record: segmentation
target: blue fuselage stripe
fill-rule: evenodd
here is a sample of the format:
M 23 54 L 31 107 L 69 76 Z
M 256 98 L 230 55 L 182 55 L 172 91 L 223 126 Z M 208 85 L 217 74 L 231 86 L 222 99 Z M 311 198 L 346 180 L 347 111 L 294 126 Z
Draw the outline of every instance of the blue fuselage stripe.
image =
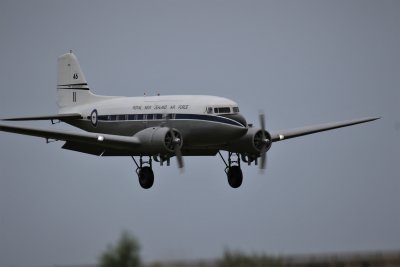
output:
M 247 127 L 235 120 L 220 116 L 216 116 L 199 114 L 168 114 L 169 120 L 197 120 L 215 122 L 227 124 L 240 127 Z M 158 121 L 162 121 L 166 119 L 162 116 L 165 114 L 114 114 L 112 115 L 98 115 L 98 120 L 101 121 Z M 87 118 L 90 119 L 90 117 Z

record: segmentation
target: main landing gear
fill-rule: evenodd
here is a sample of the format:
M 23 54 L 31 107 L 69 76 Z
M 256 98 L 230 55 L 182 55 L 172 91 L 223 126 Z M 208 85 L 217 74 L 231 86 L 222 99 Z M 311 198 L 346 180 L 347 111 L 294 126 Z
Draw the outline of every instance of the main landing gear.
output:
M 226 166 L 225 171 L 229 185 L 233 188 L 237 188 L 241 186 L 243 179 L 243 174 L 240 165 L 240 158 L 238 153 L 236 153 L 228 152 L 228 164 L 223 157 L 220 152 L 218 152 L 220 156 L 224 162 Z M 235 154 L 236 158 L 237 159 L 232 159 L 233 154 Z
M 135 163 L 137 167 L 136 172 L 138 176 L 139 183 L 142 188 L 147 189 L 151 188 L 154 182 L 154 174 L 152 168 L 152 160 L 150 156 L 148 161 L 143 161 L 142 157 L 140 157 L 139 165 L 136 161 L 132 155 L 132 158 Z
M 241 168 L 241 161 L 248 163 L 250 165 L 253 161 L 257 166 L 257 157 L 250 157 L 250 156 L 238 153 L 228 152 L 228 159 L 227 162 L 219 151 L 218 153 L 225 164 L 226 165 L 225 172 L 227 176 L 228 184 L 233 188 L 237 188 L 241 186 L 243 181 L 243 174 Z M 154 183 L 154 174 L 152 168 L 152 157 L 149 156 L 147 161 L 143 160 L 143 156 L 140 156 L 139 164 L 132 155 L 133 161 L 137 167 L 136 172 L 137 173 L 140 186 L 145 189 L 148 189 L 152 187 Z M 169 167 L 169 157 L 159 157 L 161 158 L 154 157 L 154 160 L 161 163 L 161 166 L 164 161 L 166 161 Z

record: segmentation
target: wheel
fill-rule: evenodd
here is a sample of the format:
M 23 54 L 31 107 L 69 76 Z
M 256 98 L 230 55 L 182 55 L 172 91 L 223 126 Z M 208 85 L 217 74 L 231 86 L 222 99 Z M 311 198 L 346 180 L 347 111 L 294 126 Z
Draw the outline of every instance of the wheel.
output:
M 142 188 L 147 189 L 151 188 L 154 182 L 154 174 L 152 168 L 147 166 L 141 168 L 138 173 L 139 183 Z
M 243 178 L 243 176 L 241 168 L 238 166 L 234 166 L 230 167 L 227 173 L 228 182 L 231 187 L 233 188 L 237 188 L 241 186 Z

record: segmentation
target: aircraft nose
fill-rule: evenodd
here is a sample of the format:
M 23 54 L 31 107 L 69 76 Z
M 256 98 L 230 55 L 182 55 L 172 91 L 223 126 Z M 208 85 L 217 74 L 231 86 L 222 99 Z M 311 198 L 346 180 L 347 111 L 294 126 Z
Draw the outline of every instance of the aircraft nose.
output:
M 234 114 L 227 114 L 222 116 L 230 119 L 231 119 L 235 121 L 242 126 L 246 128 L 247 128 L 247 124 L 246 120 L 243 115 L 242 115 L 238 113 Z

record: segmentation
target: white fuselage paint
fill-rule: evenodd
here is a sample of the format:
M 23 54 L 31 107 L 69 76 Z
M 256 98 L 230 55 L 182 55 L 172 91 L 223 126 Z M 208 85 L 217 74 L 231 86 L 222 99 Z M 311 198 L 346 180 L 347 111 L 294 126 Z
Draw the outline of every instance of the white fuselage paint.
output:
M 184 148 L 189 149 L 201 146 L 206 146 L 218 148 L 222 148 L 227 143 L 239 138 L 246 134 L 248 127 L 243 117 L 238 111 L 238 107 L 237 103 L 226 98 L 211 96 L 169 95 L 171 96 L 115 97 L 99 101 L 62 109 L 59 113 L 79 113 L 83 115 L 83 120 L 66 121 L 66 122 L 89 132 L 93 132 L 128 136 L 132 136 L 145 128 L 165 126 L 177 129 L 182 133 Z

